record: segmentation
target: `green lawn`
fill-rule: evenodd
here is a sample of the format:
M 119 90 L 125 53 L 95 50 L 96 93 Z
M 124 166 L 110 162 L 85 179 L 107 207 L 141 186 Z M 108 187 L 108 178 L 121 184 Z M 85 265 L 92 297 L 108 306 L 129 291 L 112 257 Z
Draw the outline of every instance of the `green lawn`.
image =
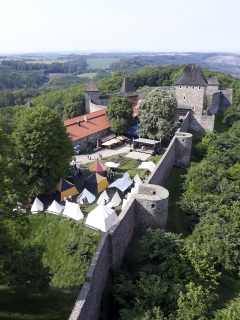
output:
M 179 199 L 182 192 L 181 186 L 182 180 L 182 176 L 186 174 L 187 170 L 182 169 L 175 167 L 174 166 L 164 186 L 169 192 L 169 206 L 168 213 L 167 232 L 171 232 L 179 234 L 182 234 L 183 237 L 185 237 L 189 234 L 185 225 L 185 215 L 181 210 L 178 204 L 177 203 Z
M 12 319 L 21 320 L 64 320 L 68 318 L 76 300 L 77 296 L 69 293 L 62 292 L 50 291 L 45 293 L 41 293 L 27 289 L 11 288 L 4 286 L 0 286 L 0 319 L 9 320 L 14 320 Z
M 86 59 L 86 61 L 88 65 L 88 69 L 107 69 L 109 68 L 111 63 L 119 62 L 120 58 L 95 58 L 91 59 Z

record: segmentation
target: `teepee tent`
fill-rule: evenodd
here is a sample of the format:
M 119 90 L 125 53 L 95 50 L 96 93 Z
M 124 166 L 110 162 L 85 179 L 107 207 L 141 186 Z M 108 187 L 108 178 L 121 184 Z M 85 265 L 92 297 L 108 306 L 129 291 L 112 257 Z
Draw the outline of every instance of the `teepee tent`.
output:
M 65 208 L 63 214 L 63 215 L 78 221 L 82 219 L 83 219 L 84 216 L 80 209 L 80 208 L 77 204 L 67 201 L 66 202 Z
M 131 180 L 131 179 L 128 172 L 125 172 L 123 176 L 123 178 L 127 178 L 127 179 Z
M 59 204 L 58 202 L 54 200 L 50 206 L 46 211 L 46 212 L 54 214 L 58 214 L 56 215 L 60 214 L 65 207 Z
M 117 218 L 116 212 L 114 210 L 107 207 L 101 204 L 100 203 L 94 210 L 89 213 L 87 218 L 86 221 L 86 225 L 88 225 L 101 230 L 105 232 L 109 230 L 112 226 L 116 220 Z
M 134 182 L 140 184 L 142 182 L 138 174 L 136 174 L 133 179 Z
M 84 189 L 82 193 L 77 197 L 77 202 L 81 202 L 79 203 L 83 204 L 85 199 L 86 199 L 88 203 L 91 203 L 95 201 L 96 197 L 90 192 L 86 189 Z
M 86 179 L 85 179 L 83 184 L 83 188 L 85 188 L 89 191 L 93 193 L 99 193 L 104 190 L 109 186 L 109 184 L 107 180 L 107 178 L 103 177 L 97 173 L 93 173 L 93 174 Z
M 43 211 L 44 206 L 42 202 L 36 197 L 33 204 L 31 208 L 31 212 L 33 213 L 37 213 L 41 211 Z
M 116 191 L 112 199 L 111 200 L 112 203 L 114 203 L 114 206 L 119 206 L 122 200 L 119 195 L 118 191 Z
M 96 159 L 94 163 L 89 167 L 89 171 L 92 172 L 102 173 L 106 171 L 107 170 L 107 166 L 100 161 L 99 159 Z
M 64 197 L 65 195 L 67 199 L 69 195 L 73 196 L 79 193 L 76 188 L 75 185 L 64 179 L 63 180 L 62 178 L 58 184 L 57 183 L 56 190 L 60 192 L 61 200 L 62 202 L 64 199 Z
M 108 195 L 106 191 L 107 190 L 104 190 L 97 201 L 98 204 L 102 204 L 104 205 L 110 201 L 108 200 L 110 200 Z

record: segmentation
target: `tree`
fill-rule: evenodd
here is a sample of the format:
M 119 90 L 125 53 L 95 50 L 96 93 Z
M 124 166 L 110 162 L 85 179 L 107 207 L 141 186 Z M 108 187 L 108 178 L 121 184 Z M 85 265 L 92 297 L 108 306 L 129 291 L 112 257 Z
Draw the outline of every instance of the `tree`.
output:
M 3 217 L 16 217 L 17 212 L 13 212 L 13 208 L 16 207 L 18 201 L 22 201 L 23 195 L 26 188 L 24 176 L 23 172 L 19 166 L 18 162 L 14 158 L 14 149 L 12 144 L 8 135 L 4 134 L 0 128 L 0 182 L 0 216 Z
M 111 124 L 111 130 L 116 133 L 120 134 L 125 131 L 132 121 L 132 112 L 133 114 L 132 106 L 131 102 L 126 98 L 115 97 L 111 99 L 106 111 L 106 114 Z
M 147 138 L 159 140 L 169 137 L 174 134 L 177 128 L 176 118 L 175 113 L 175 102 L 173 98 L 165 91 L 159 88 L 156 88 L 149 93 L 146 97 L 146 99 L 141 102 L 138 108 L 138 115 L 140 122 L 140 127 L 138 131 L 139 136 L 143 138 Z
M 73 148 L 72 143 L 66 132 L 66 130 L 60 117 L 56 112 L 46 107 L 33 107 L 35 108 L 25 110 L 17 114 L 15 118 L 15 128 L 13 134 L 13 139 L 16 147 L 17 157 L 19 162 L 27 177 L 27 180 L 29 191 L 32 195 L 37 195 L 46 192 L 53 192 L 56 184 L 61 176 L 64 176 L 66 168 L 73 153 Z

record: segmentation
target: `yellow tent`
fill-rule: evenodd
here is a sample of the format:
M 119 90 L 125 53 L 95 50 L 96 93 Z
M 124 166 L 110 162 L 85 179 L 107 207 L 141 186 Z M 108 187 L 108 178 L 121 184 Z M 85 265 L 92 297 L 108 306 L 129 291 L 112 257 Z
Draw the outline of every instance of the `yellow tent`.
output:
M 61 200 L 62 202 L 64 199 L 64 197 L 65 195 L 67 199 L 69 195 L 73 196 L 79 193 L 76 188 L 75 185 L 64 179 L 61 179 L 59 183 L 56 186 L 56 190 L 60 192 Z
M 109 186 L 109 184 L 107 180 L 107 178 L 103 177 L 97 173 L 94 173 L 86 179 L 84 180 L 83 189 L 85 188 L 90 192 L 95 193 L 99 193 L 104 190 Z

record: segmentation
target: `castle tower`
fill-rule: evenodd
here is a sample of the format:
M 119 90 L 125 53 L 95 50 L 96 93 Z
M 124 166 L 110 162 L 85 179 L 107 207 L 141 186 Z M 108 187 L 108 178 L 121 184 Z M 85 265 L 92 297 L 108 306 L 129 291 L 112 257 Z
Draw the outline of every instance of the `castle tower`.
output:
M 198 116 L 202 115 L 203 111 L 204 100 L 205 92 L 207 86 L 207 82 L 205 79 L 201 69 L 198 63 L 194 64 L 188 64 L 183 71 L 180 77 L 176 82 L 176 97 L 178 104 L 178 108 L 190 110 Z
M 93 99 L 99 100 L 100 96 L 100 91 L 96 85 L 93 81 L 94 80 L 90 80 L 85 90 L 85 113 L 90 113 L 90 109 L 89 104 L 90 100 L 95 100 Z
M 121 89 L 119 93 L 118 92 L 118 96 L 123 98 L 127 98 L 131 101 L 132 101 L 138 98 L 138 94 L 132 84 L 129 78 L 127 77 L 125 77 L 123 81 Z

